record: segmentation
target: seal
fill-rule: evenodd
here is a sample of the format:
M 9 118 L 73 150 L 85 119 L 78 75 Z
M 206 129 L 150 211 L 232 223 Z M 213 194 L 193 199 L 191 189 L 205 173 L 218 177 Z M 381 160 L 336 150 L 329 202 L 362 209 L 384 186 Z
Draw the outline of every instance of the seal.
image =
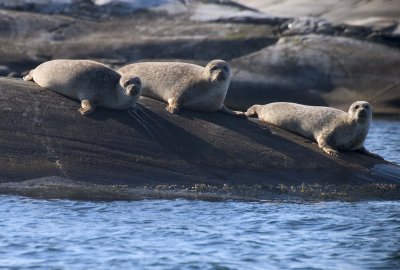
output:
M 61 59 L 57 60 L 52 60 L 41 64 L 31 71 L 28 75 L 23 78 L 26 81 L 35 81 L 39 86 L 47 88 L 53 91 L 71 98 L 79 100 L 81 104 L 79 111 L 82 115 L 87 115 L 93 112 L 97 106 L 113 109 L 127 109 L 134 106 L 141 93 L 141 80 L 137 77 L 133 77 L 122 76 L 112 69 L 100 63 L 88 60 L 72 60 Z
M 254 105 L 247 110 L 246 116 L 257 115 L 259 119 L 266 122 L 298 134 L 317 142 L 319 147 L 330 155 L 338 156 L 338 151 L 358 151 L 376 158 L 384 159 L 383 158 L 366 150 L 364 146 L 364 142 L 367 135 L 372 117 L 372 109 L 370 103 L 363 101 L 357 101 L 352 104 L 347 113 L 343 111 L 334 108 L 317 106 L 308 106 L 294 103 L 280 102 L 272 103 L 264 105 Z
M 231 75 L 228 63 L 222 60 L 212 60 L 204 67 L 188 63 L 176 62 L 148 62 L 136 63 L 125 66 L 117 71 L 124 76 L 137 76 L 141 78 L 143 85 L 142 95 L 169 103 L 166 110 L 172 113 L 176 113 L 182 108 L 186 108 L 194 110 L 207 112 L 220 111 L 233 115 L 244 115 L 244 113 L 231 110 L 224 105 L 224 101 L 228 90 Z

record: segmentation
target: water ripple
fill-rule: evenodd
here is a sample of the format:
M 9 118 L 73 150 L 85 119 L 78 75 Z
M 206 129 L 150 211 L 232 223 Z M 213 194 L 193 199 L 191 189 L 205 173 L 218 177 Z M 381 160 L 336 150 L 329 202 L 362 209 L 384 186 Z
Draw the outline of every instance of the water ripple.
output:
M 366 148 L 372 152 L 376 153 L 382 156 L 386 159 L 400 164 L 400 120 L 377 119 L 379 120 L 373 120 L 365 143 Z
M 375 268 L 396 269 L 400 267 L 400 253 L 398 245 L 400 241 L 400 202 L 359 202 L 355 203 L 333 202 L 294 204 L 276 203 L 214 202 L 175 200 L 158 200 L 123 202 L 76 202 L 60 200 L 42 201 L 10 196 L 0 196 L 0 218 L 1 222 L 0 265 L 5 268 L 33 268 L 44 265 L 49 269 L 70 267 L 74 269 L 126 269 L 265 269 L 267 264 L 269 269 L 334 269 Z

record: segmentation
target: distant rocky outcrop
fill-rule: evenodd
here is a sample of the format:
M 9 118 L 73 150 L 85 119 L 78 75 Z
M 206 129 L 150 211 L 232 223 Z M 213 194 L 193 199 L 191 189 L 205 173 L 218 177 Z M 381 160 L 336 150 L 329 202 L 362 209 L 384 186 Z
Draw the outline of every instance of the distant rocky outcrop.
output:
M 400 6 L 398 0 L 370 0 L 366 1 L 362 0 L 348 0 L 344 1 L 338 0 L 323 1 L 305 0 L 300 1 L 286 0 L 277 1 L 275 0 L 234 0 L 234 1 L 254 10 L 271 16 L 295 18 L 308 16 L 321 18 L 337 24 L 346 23 L 357 21 L 386 20 L 399 20 L 400 10 Z
M 234 70 L 232 79 L 226 102 L 228 106 L 236 109 L 245 110 L 253 104 L 263 104 L 276 101 L 286 101 L 312 105 L 319 105 L 332 106 L 347 111 L 351 103 L 358 100 L 367 100 L 373 105 L 375 113 L 400 115 L 400 79 L 398 75 L 400 71 L 400 51 L 386 46 L 350 38 L 324 35 L 300 35 L 281 38 L 276 44 L 264 48 L 257 52 L 232 60 L 231 65 Z
M 0 0 L 0 8 L 13 10 L 33 12 L 47 14 L 64 14 L 76 16 L 84 16 L 96 18 L 106 17 L 112 15 L 118 15 L 131 14 L 140 10 L 166 11 L 165 12 L 171 11 L 173 13 L 184 9 L 185 4 L 178 0 L 142 0 L 138 1 L 120 0 L 15 0 Z

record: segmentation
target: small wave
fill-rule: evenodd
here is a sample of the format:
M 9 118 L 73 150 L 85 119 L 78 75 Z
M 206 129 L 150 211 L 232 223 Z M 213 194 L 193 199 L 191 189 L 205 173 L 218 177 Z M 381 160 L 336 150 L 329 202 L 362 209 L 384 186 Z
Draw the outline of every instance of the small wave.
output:
M 18 182 L 0 183 L 0 194 L 6 194 L 19 195 L 36 198 L 49 199 L 92 200 L 112 201 L 125 200 L 164 199 L 173 199 L 180 198 L 213 201 L 218 201 L 233 200 L 267 202 L 273 201 L 288 202 L 334 200 L 352 201 L 359 200 L 384 199 L 400 199 L 400 185 L 390 184 L 368 184 L 360 186 L 344 185 L 320 185 L 316 184 L 310 185 L 303 184 L 298 186 L 274 185 L 228 185 L 216 186 L 200 183 L 187 186 L 180 186 L 171 184 L 159 185 L 150 185 L 143 187 L 131 187 L 127 185 L 104 185 L 87 182 L 77 181 L 61 177 L 56 176 L 52 177 L 46 177 Z

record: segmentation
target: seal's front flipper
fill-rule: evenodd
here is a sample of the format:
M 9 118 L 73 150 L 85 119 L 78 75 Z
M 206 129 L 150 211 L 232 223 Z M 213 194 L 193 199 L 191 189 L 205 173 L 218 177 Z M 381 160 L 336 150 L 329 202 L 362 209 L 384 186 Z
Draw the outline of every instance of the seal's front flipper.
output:
M 169 104 L 166 108 L 167 111 L 171 113 L 175 114 L 179 112 L 181 107 L 178 103 L 178 99 L 176 98 L 169 98 L 168 100 L 168 104 Z
M 95 111 L 95 106 L 88 100 L 82 100 L 81 103 L 81 107 L 78 111 L 84 116 L 88 115 L 93 112 Z
M 333 149 L 334 148 L 326 147 L 322 147 L 323 150 L 328 154 L 332 156 L 338 157 L 339 156 L 339 152 Z
M 323 151 L 332 156 L 338 157 L 339 156 L 339 152 L 327 144 L 326 141 L 329 141 L 327 137 L 326 139 L 326 134 L 325 134 L 317 137 L 316 140 L 318 144 L 318 145 Z
M 358 152 L 362 154 L 376 158 L 382 160 L 383 160 L 385 159 L 381 156 L 377 154 L 375 154 L 369 151 L 363 146 L 361 149 L 355 150 Z
M 180 109 L 178 107 L 170 106 L 170 105 L 166 107 L 166 110 L 171 113 L 174 114 L 178 113 Z
M 222 108 L 219 110 L 223 113 L 224 113 L 235 116 L 241 117 L 245 117 L 245 113 L 244 112 L 236 111 L 230 109 L 223 104 Z

